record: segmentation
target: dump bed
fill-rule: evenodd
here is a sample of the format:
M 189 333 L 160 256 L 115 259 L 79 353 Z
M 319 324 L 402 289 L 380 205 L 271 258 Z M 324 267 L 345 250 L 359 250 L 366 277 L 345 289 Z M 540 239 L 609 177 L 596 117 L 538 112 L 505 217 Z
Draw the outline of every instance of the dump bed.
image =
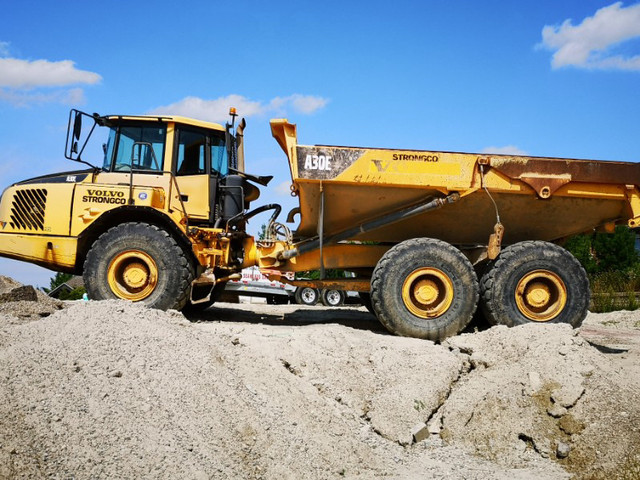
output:
M 297 145 L 296 127 L 285 120 L 272 120 L 272 132 L 289 159 L 294 192 L 299 198 L 300 221 L 296 234 L 298 240 L 317 236 L 319 231 L 328 237 L 388 214 L 436 198 L 442 198 L 454 192 L 460 195 L 459 200 L 439 209 L 400 219 L 377 228 L 354 232 L 349 240 L 397 243 L 410 238 L 426 237 L 437 238 L 458 246 L 486 245 L 498 217 L 505 229 L 504 244 L 511 244 L 525 240 L 543 240 L 554 241 L 598 227 L 607 227 L 626 222 L 634 228 L 640 220 L 640 164 L 632 163 L 454 152 Z

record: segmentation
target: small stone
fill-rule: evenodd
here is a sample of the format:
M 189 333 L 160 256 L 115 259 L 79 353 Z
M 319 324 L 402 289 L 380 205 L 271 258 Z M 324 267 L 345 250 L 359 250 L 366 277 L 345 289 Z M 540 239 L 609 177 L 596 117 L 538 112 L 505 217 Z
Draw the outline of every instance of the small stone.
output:
M 554 390 L 551 394 L 551 399 L 556 403 L 561 405 L 566 408 L 570 408 L 574 406 L 581 397 L 585 391 L 585 388 L 581 385 L 574 385 L 572 386 L 564 386 L 558 390 Z
M 432 418 L 431 418 L 427 424 L 427 427 L 429 434 L 435 435 L 439 434 L 442 428 L 442 417 L 439 415 L 437 415 Z
M 571 448 L 569 444 L 562 442 L 558 442 L 556 449 L 556 457 L 562 459 L 567 458 L 570 452 Z
M 119 370 L 115 370 L 111 372 L 110 372 L 109 376 L 113 378 L 119 378 L 123 376 L 123 373 Z
M 534 371 L 528 373 L 528 385 L 525 386 L 525 393 L 529 395 L 533 395 L 539 391 L 543 387 L 543 383 L 539 373 Z
M 413 427 L 411 431 L 414 443 L 418 443 L 429 437 L 430 433 L 428 428 L 426 424 L 421 422 Z
M 558 404 L 554 403 L 549 409 L 548 407 L 547 413 L 551 416 L 555 418 L 559 418 L 567 414 L 568 410 L 564 407 Z
M 408 446 L 412 444 L 413 440 L 414 439 L 412 434 L 411 433 L 407 433 L 402 435 L 398 438 L 398 443 L 403 446 Z

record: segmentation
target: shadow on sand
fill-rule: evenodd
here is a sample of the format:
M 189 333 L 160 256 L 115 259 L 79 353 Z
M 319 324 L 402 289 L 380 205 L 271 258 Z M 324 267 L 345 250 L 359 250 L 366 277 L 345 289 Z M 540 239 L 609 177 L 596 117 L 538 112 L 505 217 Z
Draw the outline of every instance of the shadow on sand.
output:
M 287 306 L 274 306 L 262 304 L 254 304 L 250 309 L 244 305 L 236 308 L 231 304 L 215 304 L 204 311 L 185 314 L 186 318 L 193 322 L 237 322 L 278 326 L 298 326 L 324 324 L 336 324 L 359 330 L 365 330 L 380 334 L 389 334 L 373 315 L 366 311 L 354 308 L 301 307 L 293 305 Z

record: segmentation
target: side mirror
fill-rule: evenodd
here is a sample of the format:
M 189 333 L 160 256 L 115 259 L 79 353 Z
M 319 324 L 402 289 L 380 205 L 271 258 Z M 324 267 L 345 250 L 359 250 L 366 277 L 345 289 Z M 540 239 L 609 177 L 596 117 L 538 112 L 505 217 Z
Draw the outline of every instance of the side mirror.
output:
M 93 117 L 85 113 L 75 109 L 71 109 L 69 116 L 69 119 L 67 127 L 67 137 L 65 147 L 65 157 L 68 159 L 85 163 L 81 158 L 83 152 L 97 124 L 97 121 L 101 119 L 101 117 Z M 83 116 L 87 116 L 92 122 L 89 132 L 82 133 Z
M 76 141 L 80 139 L 81 132 L 82 128 L 82 113 L 77 111 L 76 110 L 75 115 L 73 131 L 73 137 Z

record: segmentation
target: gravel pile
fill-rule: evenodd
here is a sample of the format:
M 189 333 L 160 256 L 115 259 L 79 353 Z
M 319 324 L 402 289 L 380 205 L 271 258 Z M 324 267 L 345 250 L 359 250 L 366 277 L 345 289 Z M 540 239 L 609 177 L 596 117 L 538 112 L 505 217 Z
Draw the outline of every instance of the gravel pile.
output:
M 631 478 L 640 472 L 640 407 L 637 403 L 640 351 L 638 313 L 609 328 L 612 317 L 589 316 L 584 335 L 563 326 L 500 327 L 455 337 L 442 344 L 387 335 L 363 308 L 322 309 L 313 307 L 221 304 L 188 319 L 176 311 L 162 312 L 120 301 L 67 303 L 66 309 L 41 298 L 1 303 L 0 318 L 0 478 L 248 478 L 252 479 L 413 478 L 535 479 L 540 478 Z M 599 330 L 627 331 L 612 348 Z M 0 295 L 19 288 L 0 276 Z M 32 311 L 9 307 L 30 303 Z

